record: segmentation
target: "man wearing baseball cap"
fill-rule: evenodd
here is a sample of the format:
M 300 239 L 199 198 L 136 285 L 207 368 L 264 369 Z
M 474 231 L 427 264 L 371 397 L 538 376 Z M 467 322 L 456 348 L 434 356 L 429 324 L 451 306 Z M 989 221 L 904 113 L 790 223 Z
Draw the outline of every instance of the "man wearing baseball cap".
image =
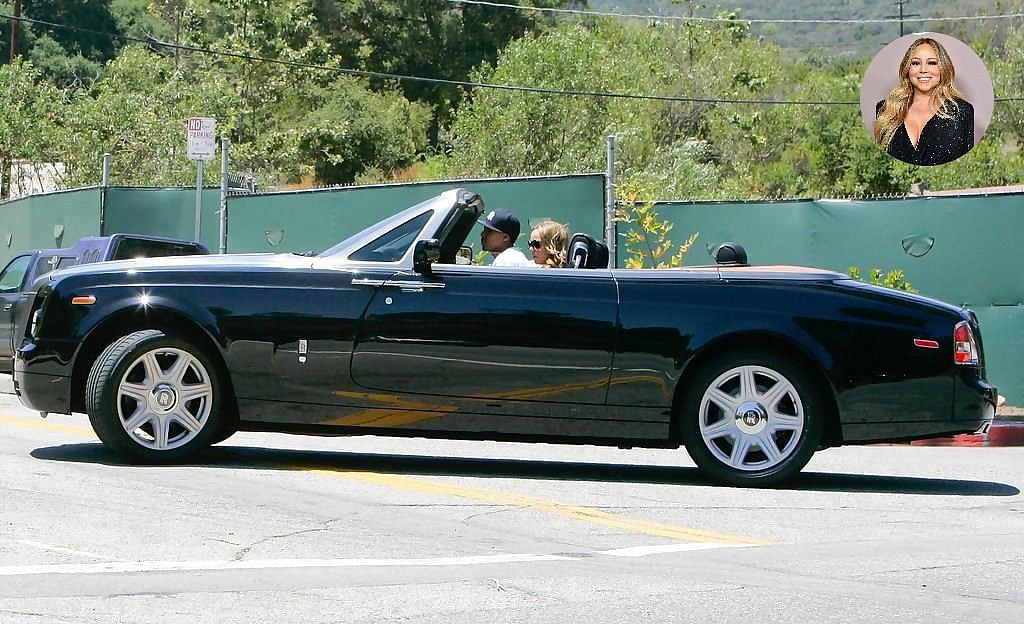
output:
M 490 252 L 494 258 L 490 266 L 513 266 L 534 267 L 534 263 L 526 257 L 524 253 L 514 246 L 515 241 L 520 234 L 520 222 L 509 210 L 499 209 L 488 212 L 485 220 L 480 222 L 484 228 L 481 234 L 481 243 L 484 250 Z

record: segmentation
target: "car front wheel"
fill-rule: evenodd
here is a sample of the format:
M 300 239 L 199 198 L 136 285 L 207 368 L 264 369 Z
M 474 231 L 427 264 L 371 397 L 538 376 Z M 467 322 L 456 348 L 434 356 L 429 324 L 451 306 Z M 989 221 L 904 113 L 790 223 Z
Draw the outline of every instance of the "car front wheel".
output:
M 90 422 L 101 441 L 111 449 L 134 460 L 150 463 L 178 460 L 207 445 L 219 430 L 221 388 L 213 362 L 203 350 L 189 341 L 155 330 L 145 330 L 129 334 L 113 342 L 102 352 L 93 365 L 87 380 L 85 400 Z
M 770 352 L 744 351 L 720 355 L 702 366 L 690 384 L 683 404 L 682 433 L 687 450 L 699 468 L 714 479 L 734 485 L 749 486 L 773 485 L 792 477 L 804 467 L 816 449 L 823 431 L 824 415 L 820 391 L 801 368 L 787 359 Z

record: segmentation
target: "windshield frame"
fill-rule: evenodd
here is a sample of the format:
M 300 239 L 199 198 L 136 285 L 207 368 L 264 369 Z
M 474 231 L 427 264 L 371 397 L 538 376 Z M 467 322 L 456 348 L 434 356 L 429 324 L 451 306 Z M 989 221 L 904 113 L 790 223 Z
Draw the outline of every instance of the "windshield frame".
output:
M 356 265 L 386 265 L 396 267 L 412 266 L 411 259 L 416 241 L 433 238 L 443 223 L 447 222 L 452 212 L 459 203 L 461 189 L 453 189 L 418 203 L 378 222 L 336 244 L 317 256 L 317 264 L 330 266 L 335 264 Z M 388 232 L 404 224 L 425 212 L 433 212 L 401 259 L 387 262 L 353 260 L 348 257 Z

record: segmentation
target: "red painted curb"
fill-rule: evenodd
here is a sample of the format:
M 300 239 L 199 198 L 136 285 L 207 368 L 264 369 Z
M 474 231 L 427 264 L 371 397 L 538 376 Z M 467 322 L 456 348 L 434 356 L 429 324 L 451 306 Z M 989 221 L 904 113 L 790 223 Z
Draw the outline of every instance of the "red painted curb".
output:
M 949 437 L 931 438 L 909 442 L 913 446 L 947 446 L 970 447 L 1024 446 L 1024 422 L 1002 423 L 994 421 L 986 434 L 961 434 Z
M 990 428 L 987 438 L 987 446 L 1024 446 L 1024 423 L 993 423 Z
M 950 437 L 932 438 L 912 441 L 909 443 L 913 446 L 946 446 L 977 447 L 986 446 L 986 439 L 984 434 L 960 434 Z

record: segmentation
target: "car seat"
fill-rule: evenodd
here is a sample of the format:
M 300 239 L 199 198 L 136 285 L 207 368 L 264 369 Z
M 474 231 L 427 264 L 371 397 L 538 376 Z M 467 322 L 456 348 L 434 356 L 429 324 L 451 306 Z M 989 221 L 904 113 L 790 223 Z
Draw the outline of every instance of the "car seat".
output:
M 585 233 L 575 233 L 570 240 L 568 254 L 567 265 L 572 268 L 608 268 L 609 252 L 607 245 L 603 242 L 597 240 Z

